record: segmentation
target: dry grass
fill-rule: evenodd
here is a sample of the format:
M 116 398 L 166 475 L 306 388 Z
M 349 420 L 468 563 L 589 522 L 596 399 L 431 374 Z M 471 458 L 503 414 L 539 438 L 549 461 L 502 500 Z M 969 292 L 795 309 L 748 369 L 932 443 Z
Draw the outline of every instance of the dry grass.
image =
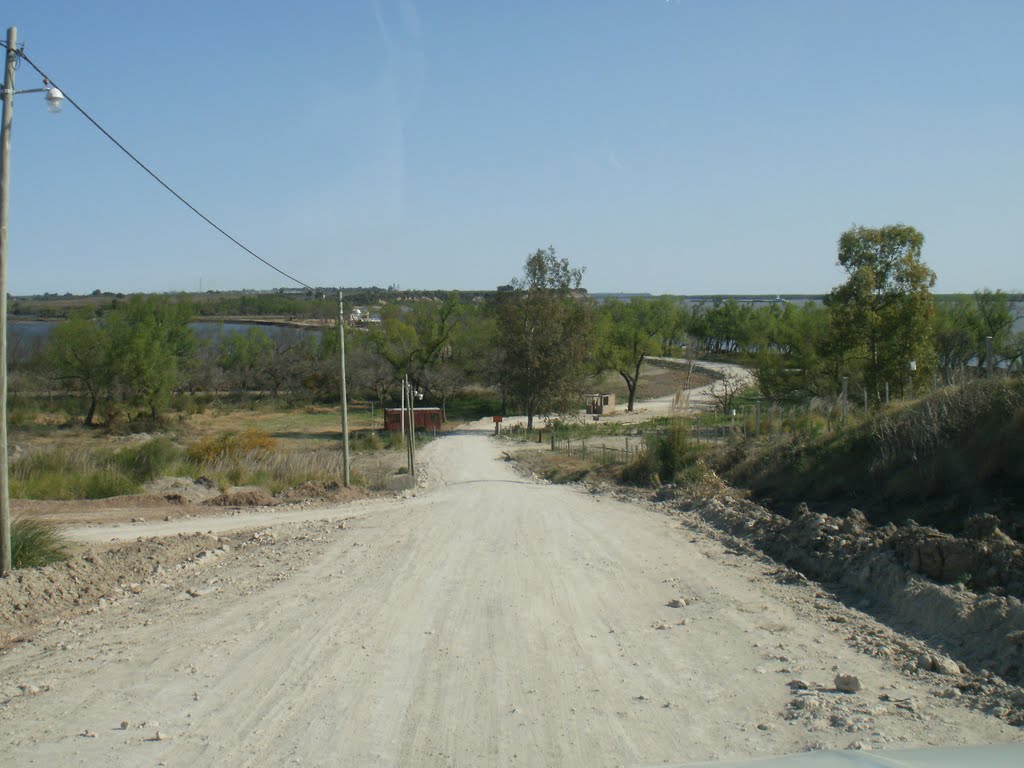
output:
M 815 439 L 792 436 L 732 453 L 722 465 L 728 480 L 776 501 L 855 501 L 858 507 L 875 510 L 877 519 L 902 519 L 902 515 L 954 529 L 968 513 L 994 505 L 1011 510 L 1024 507 L 1024 379 L 978 380 L 962 386 L 945 388 L 914 402 L 896 404 L 859 425 Z
M 14 518 L 11 525 L 11 546 L 12 564 L 14 569 L 43 566 L 67 558 L 69 544 L 59 528 L 49 523 L 25 518 Z
M 227 432 L 203 438 L 189 445 L 187 451 L 188 459 L 195 464 L 202 465 L 255 452 L 273 454 L 277 442 L 265 431 L 251 428 L 236 432 Z

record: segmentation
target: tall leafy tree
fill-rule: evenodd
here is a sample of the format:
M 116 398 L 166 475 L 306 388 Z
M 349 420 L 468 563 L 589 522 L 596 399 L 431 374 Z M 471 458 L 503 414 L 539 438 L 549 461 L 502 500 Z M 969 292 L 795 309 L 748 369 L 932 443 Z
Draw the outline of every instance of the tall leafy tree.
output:
M 527 258 L 521 278 L 513 281 L 508 290 L 500 291 L 495 300 L 499 348 L 502 354 L 499 369 L 499 382 L 506 397 L 526 413 L 528 429 L 532 429 L 534 417 L 541 413 L 569 410 L 578 401 L 590 349 L 593 311 L 591 303 L 581 292 L 583 269 L 571 267 L 567 259 L 558 259 L 553 247 L 538 250 Z
M 616 371 L 625 382 L 628 392 L 628 411 L 632 412 L 644 361 L 648 356 L 661 351 L 663 338 L 667 329 L 671 328 L 678 315 L 675 304 L 668 296 L 655 299 L 635 298 L 627 302 L 609 300 L 602 305 L 598 313 L 597 342 L 599 366 L 603 369 Z
M 443 301 L 418 301 L 409 306 L 396 303 L 388 305 L 383 311 L 381 327 L 370 331 L 370 341 L 378 353 L 393 367 L 399 378 L 407 375 L 414 381 L 419 381 L 427 370 L 443 358 L 453 332 L 459 320 L 459 303 L 457 295 L 453 293 Z
M 86 412 L 83 423 L 88 426 L 93 425 L 96 412 L 101 399 L 109 395 L 113 379 L 111 364 L 110 344 L 102 326 L 93 318 L 91 312 L 81 311 L 55 327 L 42 353 L 42 365 L 48 376 L 63 387 L 70 386 L 80 392 L 85 403 Z
M 263 388 L 267 381 L 267 373 L 275 357 L 275 343 L 263 328 L 253 327 L 244 332 L 234 331 L 220 337 L 217 343 L 220 352 L 219 363 L 241 398 L 248 391 Z
M 819 396 L 835 390 L 835 379 L 830 373 L 826 354 L 830 337 L 829 314 L 825 308 L 810 302 L 800 306 L 788 302 L 783 307 L 773 306 L 758 310 L 758 319 L 763 326 L 766 340 L 757 352 L 755 371 L 761 392 L 769 397 L 779 399 Z
M 898 224 L 875 229 L 857 226 L 843 233 L 838 243 L 838 263 L 848 274 L 846 282 L 832 290 L 825 300 L 832 316 L 833 352 L 859 364 L 865 386 L 877 394 L 882 381 L 895 382 L 900 389 L 909 374 L 910 361 L 916 361 L 919 376 L 931 363 L 934 304 L 931 290 L 937 277 L 921 258 L 924 236 L 913 227 Z
M 118 394 L 126 405 L 146 408 L 153 419 L 160 418 L 174 391 L 182 382 L 189 366 L 194 359 L 198 342 L 189 325 L 193 315 L 191 306 L 181 302 L 170 302 L 164 299 L 137 295 L 105 316 L 102 323 L 110 345 L 111 365 Z
M 971 298 L 960 295 L 936 303 L 936 311 L 934 323 L 934 345 L 938 370 L 944 383 L 948 385 L 953 383 L 958 373 L 966 369 L 970 360 L 978 351 L 976 332 L 979 322 L 975 305 Z
M 974 292 L 976 339 L 978 357 L 980 365 L 986 365 L 986 337 L 992 337 L 992 343 L 994 363 L 1013 357 L 1019 350 L 1013 335 L 1013 328 L 1016 318 L 1011 306 L 1008 295 L 999 290 L 993 291 L 986 289 Z
M 97 319 L 82 313 L 56 328 L 44 352 L 44 359 L 52 379 L 76 385 L 87 400 L 86 424 L 92 424 L 99 404 L 109 405 L 113 414 L 119 406 L 144 407 L 153 418 L 159 418 L 167 405 L 171 394 L 182 382 L 186 373 L 196 356 L 197 340 L 189 325 L 193 313 L 189 305 L 155 297 L 134 296 Z

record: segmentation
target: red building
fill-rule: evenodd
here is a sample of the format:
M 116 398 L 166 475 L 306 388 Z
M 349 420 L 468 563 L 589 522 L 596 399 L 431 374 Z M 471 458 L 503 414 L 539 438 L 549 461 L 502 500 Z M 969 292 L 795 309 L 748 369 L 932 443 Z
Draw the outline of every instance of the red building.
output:
M 416 429 L 428 431 L 440 431 L 444 419 L 441 409 L 437 407 L 415 407 L 414 411 L 415 425 Z M 403 422 L 402 409 L 398 408 L 384 408 L 385 429 L 394 432 L 401 431 Z M 408 418 L 408 410 L 406 410 L 406 418 Z

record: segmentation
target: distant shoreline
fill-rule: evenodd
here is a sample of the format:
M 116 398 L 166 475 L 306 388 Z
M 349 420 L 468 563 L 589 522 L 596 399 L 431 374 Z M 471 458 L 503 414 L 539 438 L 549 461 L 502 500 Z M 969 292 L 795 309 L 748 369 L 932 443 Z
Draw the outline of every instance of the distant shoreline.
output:
M 203 316 L 195 317 L 189 322 L 208 324 L 216 324 L 263 325 L 294 328 L 309 330 L 318 330 L 334 326 L 335 320 L 309 319 L 295 319 L 276 316 L 266 316 L 250 315 L 248 316 Z M 16 316 L 8 315 L 8 322 L 12 324 L 17 323 L 31 324 L 40 323 L 58 323 L 65 322 L 67 318 L 59 317 L 27 316 Z
M 223 323 L 238 324 L 267 325 L 274 326 L 316 330 L 331 327 L 336 323 L 335 319 L 326 320 L 314 318 L 289 318 L 278 316 L 269 316 L 247 315 L 245 316 L 198 316 L 193 318 L 192 322 L 201 323 L 225 324 Z

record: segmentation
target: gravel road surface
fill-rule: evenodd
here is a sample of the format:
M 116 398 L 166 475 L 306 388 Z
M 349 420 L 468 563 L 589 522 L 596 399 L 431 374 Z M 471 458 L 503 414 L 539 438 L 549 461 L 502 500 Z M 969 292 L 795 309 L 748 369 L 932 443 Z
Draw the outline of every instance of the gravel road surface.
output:
M 643 506 L 527 480 L 501 459 L 498 445 L 484 434 L 464 433 L 436 440 L 423 450 L 422 488 L 404 498 L 298 514 L 270 526 L 270 519 L 221 518 L 262 529 L 212 541 L 205 555 L 173 569 L 155 568 L 151 579 L 0 654 L 0 751 L 5 765 L 330 766 L 606 766 L 659 764 L 833 748 L 1021 741 L 1020 730 L 940 696 L 941 681 L 913 677 L 852 647 L 842 628 L 800 608 L 814 597 L 814 585 L 786 586 L 769 579 L 770 564 L 728 551 L 719 542 Z M 845 694 L 834 689 L 836 673 L 855 675 L 862 690 Z M 219 532 L 232 526 L 206 519 L 195 524 Z M 170 533 L 140 524 L 135 535 Z M 112 531 L 88 530 L 94 542 Z

